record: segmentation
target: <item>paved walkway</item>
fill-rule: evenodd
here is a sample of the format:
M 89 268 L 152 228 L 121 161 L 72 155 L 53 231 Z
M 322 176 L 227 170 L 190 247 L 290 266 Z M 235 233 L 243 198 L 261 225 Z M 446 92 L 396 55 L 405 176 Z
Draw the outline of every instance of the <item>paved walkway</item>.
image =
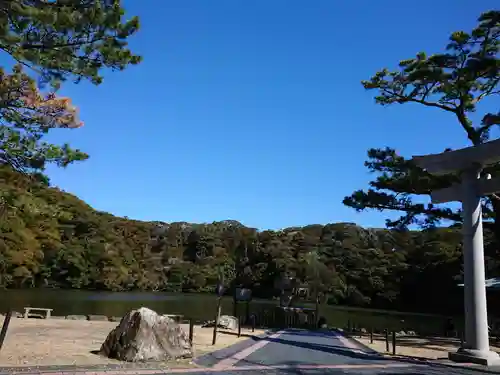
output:
M 339 332 L 295 330 L 289 329 L 264 336 L 253 338 L 235 345 L 201 357 L 196 360 L 198 368 L 180 369 L 173 368 L 168 370 L 148 368 L 98 370 L 61 370 L 43 371 L 43 375 L 124 375 L 183 374 L 191 373 L 205 375 L 320 375 L 399 375 L 415 375 L 419 374 L 430 375 L 478 375 L 487 373 L 494 374 L 500 373 L 486 369 L 455 367 L 442 364 L 419 362 L 385 357 L 359 344 L 353 340 L 343 337 Z M 39 369 L 31 372 L 24 369 L 23 374 L 41 373 Z
M 362 374 L 373 375 L 384 374 L 391 375 L 404 374 L 413 375 L 417 374 L 442 375 L 452 374 L 461 375 L 468 375 L 485 374 L 475 369 L 446 366 L 441 364 L 425 363 L 407 360 L 393 359 L 381 355 L 351 339 L 345 338 L 340 332 L 326 331 L 288 330 L 280 331 L 267 337 L 247 342 L 245 347 L 240 347 L 235 352 L 231 347 L 199 359 L 198 364 L 208 366 L 204 369 L 195 369 L 196 372 L 202 373 L 234 375 L 245 374 L 269 374 L 274 375 L 305 374 Z M 185 370 L 190 372 L 194 370 Z
M 331 331 L 286 330 L 276 333 L 227 359 L 220 361 L 215 367 L 222 368 L 231 366 L 242 367 L 255 366 L 253 365 L 274 367 L 279 366 L 320 365 L 347 365 L 374 364 L 379 363 L 382 357 L 366 350 L 362 350 L 354 342 L 343 337 L 339 334 Z

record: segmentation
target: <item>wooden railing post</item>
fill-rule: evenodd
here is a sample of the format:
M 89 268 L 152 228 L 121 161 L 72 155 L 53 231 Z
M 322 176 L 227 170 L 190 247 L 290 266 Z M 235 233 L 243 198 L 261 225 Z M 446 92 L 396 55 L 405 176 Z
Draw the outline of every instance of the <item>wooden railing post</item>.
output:
M 216 315 L 215 313 L 214 325 L 212 343 L 212 345 L 215 345 L 216 343 L 217 329 L 218 329 L 219 319 L 221 311 L 221 301 L 222 297 L 218 297 L 217 302 Z
M 394 330 L 392 333 L 392 344 L 393 350 L 392 354 L 395 355 L 396 355 L 396 333 Z
M 387 328 L 385 331 L 386 347 L 386 352 L 390 352 L 389 337 L 389 331 Z
M 10 322 L 12 316 L 12 312 L 13 311 L 9 310 L 6 315 L 4 319 L 4 320 L 1 332 L 0 333 L 0 351 L 2 347 L 5 339 Z
M 243 316 L 239 316 L 238 319 L 238 337 L 241 337 L 241 329 L 243 318 Z
M 189 339 L 191 344 L 193 344 L 194 332 L 194 321 L 191 317 L 189 320 Z

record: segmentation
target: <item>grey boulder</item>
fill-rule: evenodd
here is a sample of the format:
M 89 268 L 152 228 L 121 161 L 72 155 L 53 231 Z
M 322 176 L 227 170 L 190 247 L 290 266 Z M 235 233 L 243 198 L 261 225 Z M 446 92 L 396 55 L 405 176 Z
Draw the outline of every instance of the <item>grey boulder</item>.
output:
M 110 332 L 101 347 L 99 353 L 109 358 L 130 362 L 155 361 L 161 361 L 182 358 L 191 358 L 193 355 L 193 350 L 187 334 L 175 321 L 166 316 L 157 314 L 154 310 L 142 307 L 131 311 L 124 316 L 117 327 Z
M 226 329 L 233 330 L 237 330 L 239 325 L 238 318 L 233 316 L 224 315 L 219 318 L 219 326 Z
M 231 330 L 237 330 L 239 325 L 238 318 L 233 316 L 225 315 L 223 315 L 219 317 L 218 328 L 226 329 Z M 211 321 L 207 322 L 201 327 L 212 327 L 216 324 L 214 320 Z

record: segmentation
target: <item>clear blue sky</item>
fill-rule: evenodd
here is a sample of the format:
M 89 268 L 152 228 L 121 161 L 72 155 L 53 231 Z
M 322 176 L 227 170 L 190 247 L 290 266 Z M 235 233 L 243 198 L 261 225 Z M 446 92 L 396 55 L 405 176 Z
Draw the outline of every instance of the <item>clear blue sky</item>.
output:
M 131 42 L 132 47 L 145 58 L 143 63 L 126 71 L 108 74 L 99 88 L 86 84 L 67 86 L 63 89 L 81 109 L 81 116 L 86 125 L 83 129 L 54 131 L 50 139 L 60 143 L 66 141 L 92 155 L 88 161 L 59 170 L 49 169 L 53 184 L 80 197 L 97 209 L 141 220 L 204 222 L 232 219 L 260 229 L 342 221 L 355 222 L 365 226 L 382 226 L 388 214 L 375 212 L 358 213 L 342 205 L 342 198 L 356 189 L 366 187 L 370 177 L 363 165 L 368 147 L 392 146 L 406 155 L 440 152 L 447 147 L 467 146 L 464 134 L 452 116 L 435 110 L 409 105 L 385 108 L 374 105 L 373 92 L 365 92 L 360 83 L 382 67 L 395 67 L 399 60 L 414 56 L 418 51 L 441 52 L 451 31 L 473 28 L 480 12 L 498 7 L 498 0 L 425 0 L 405 2 L 398 1 L 296 0 L 127 0 L 125 5 L 128 12 L 141 18 L 142 30 Z

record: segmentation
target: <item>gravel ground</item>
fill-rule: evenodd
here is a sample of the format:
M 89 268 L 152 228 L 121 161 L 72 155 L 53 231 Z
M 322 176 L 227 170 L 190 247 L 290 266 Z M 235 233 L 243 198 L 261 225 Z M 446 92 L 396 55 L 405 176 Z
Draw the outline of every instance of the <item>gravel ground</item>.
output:
M 108 365 L 112 367 L 126 367 L 131 365 L 94 354 L 92 353 L 99 349 L 106 336 L 117 324 L 113 322 L 99 321 L 48 319 L 33 319 L 13 318 L 10 323 L 9 329 L 3 346 L 0 352 L 0 367 L 23 366 L 31 367 L 56 365 L 77 366 Z M 194 351 L 197 356 L 232 345 L 247 338 L 251 333 L 242 329 L 242 337 L 238 338 L 234 333 L 220 332 L 217 337 L 217 342 L 215 346 L 211 345 L 213 328 L 194 327 Z M 163 364 L 157 363 L 150 365 L 154 367 L 178 365 L 184 367 L 194 364 L 187 359 Z M 255 335 L 262 334 L 264 331 L 256 330 Z M 189 325 L 181 325 L 187 332 Z M 4 323 L 1 317 L 0 324 Z
M 439 337 L 428 337 L 424 338 L 416 337 L 407 336 L 403 337 L 397 337 L 396 346 L 396 355 L 430 359 L 448 359 L 448 353 L 457 351 L 460 345 L 460 340 L 455 338 Z M 385 336 L 381 335 L 374 335 L 374 341 L 371 345 L 369 336 L 353 336 L 356 340 L 370 348 L 380 353 L 386 353 L 386 347 Z M 500 352 L 500 348 L 493 346 L 490 348 L 495 351 Z M 390 353 L 392 353 L 392 341 L 390 344 Z

